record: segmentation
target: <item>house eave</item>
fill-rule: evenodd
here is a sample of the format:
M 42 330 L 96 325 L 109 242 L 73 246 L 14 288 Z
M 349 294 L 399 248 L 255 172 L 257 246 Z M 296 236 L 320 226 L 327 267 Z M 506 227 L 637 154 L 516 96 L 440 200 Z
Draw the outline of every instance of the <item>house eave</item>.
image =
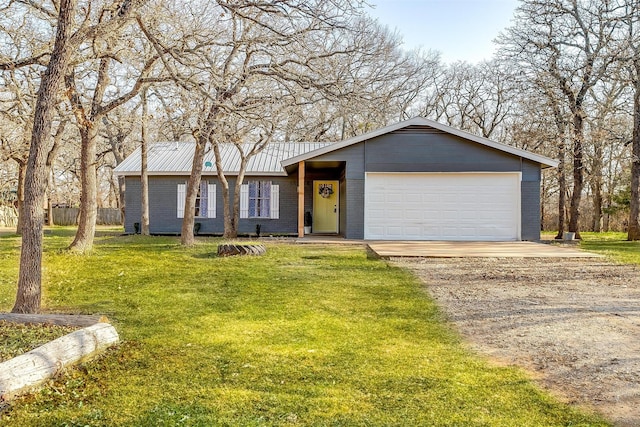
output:
M 148 176 L 190 176 L 190 171 L 152 171 L 148 172 Z M 286 172 L 261 172 L 249 172 L 245 173 L 245 176 L 278 176 L 276 177 L 288 176 Z M 114 171 L 114 175 L 119 176 L 140 176 L 142 172 L 138 171 Z M 202 176 L 218 176 L 217 172 L 213 171 L 203 171 Z M 238 175 L 237 170 L 232 172 L 224 172 L 225 176 L 232 176 L 234 177 Z

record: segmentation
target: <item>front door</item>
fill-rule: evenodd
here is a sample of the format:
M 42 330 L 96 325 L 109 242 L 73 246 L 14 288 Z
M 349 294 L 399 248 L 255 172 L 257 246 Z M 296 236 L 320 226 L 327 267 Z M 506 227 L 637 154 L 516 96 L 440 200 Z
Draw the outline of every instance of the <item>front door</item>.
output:
M 313 207 L 312 233 L 338 233 L 339 213 L 338 215 L 339 200 L 338 189 L 339 185 L 339 181 L 314 181 L 313 190 L 314 188 Z

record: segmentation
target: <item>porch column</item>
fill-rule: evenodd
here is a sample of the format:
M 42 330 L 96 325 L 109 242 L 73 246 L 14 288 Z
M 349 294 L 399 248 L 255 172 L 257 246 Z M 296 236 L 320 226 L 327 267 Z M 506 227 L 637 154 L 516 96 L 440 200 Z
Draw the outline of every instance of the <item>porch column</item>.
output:
M 304 199 L 305 199 L 304 194 L 305 170 L 305 161 L 300 161 L 298 165 L 298 235 L 300 238 L 304 237 Z

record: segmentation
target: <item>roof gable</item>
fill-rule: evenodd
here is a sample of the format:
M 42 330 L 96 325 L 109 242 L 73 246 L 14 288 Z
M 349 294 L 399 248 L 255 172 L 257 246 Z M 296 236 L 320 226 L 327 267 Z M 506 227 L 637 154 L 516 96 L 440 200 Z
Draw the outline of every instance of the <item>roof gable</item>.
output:
M 246 175 L 265 175 L 282 176 L 287 175 L 286 169 L 292 169 L 299 161 L 305 161 L 390 133 L 415 132 L 429 132 L 438 133 L 442 132 L 459 137 L 467 141 L 491 148 L 507 154 L 533 161 L 545 168 L 558 166 L 558 161 L 528 151 L 497 142 L 421 117 L 417 117 L 335 143 L 272 143 L 249 160 Z M 195 142 L 160 142 L 151 144 L 148 154 L 148 174 L 153 175 L 187 175 L 191 172 Z M 230 144 L 220 144 L 224 174 L 233 175 L 239 173 L 240 157 L 237 145 Z M 115 168 L 114 173 L 118 175 L 140 175 L 141 165 L 140 147 Z M 208 175 L 217 174 L 214 154 L 211 150 L 205 156 L 203 174 Z M 245 152 L 250 150 L 252 144 L 245 144 L 241 146 Z
M 283 160 L 282 164 L 285 168 L 296 164 L 301 161 L 306 161 L 322 155 L 372 139 L 380 136 L 412 127 L 422 128 L 422 132 L 431 129 L 454 135 L 469 141 L 538 163 L 544 168 L 558 166 L 558 162 L 550 158 L 533 153 L 529 151 L 510 146 L 451 127 L 423 117 L 416 117 L 409 120 L 404 121 L 338 142 Z

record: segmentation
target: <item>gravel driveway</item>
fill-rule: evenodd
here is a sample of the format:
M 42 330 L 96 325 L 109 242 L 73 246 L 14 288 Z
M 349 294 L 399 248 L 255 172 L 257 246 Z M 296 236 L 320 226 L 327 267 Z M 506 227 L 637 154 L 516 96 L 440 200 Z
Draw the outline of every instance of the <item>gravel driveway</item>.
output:
M 411 269 L 423 280 L 448 317 L 476 350 L 493 358 L 497 363 L 520 366 L 528 370 L 541 385 L 568 402 L 593 408 L 620 426 L 640 426 L 640 268 L 613 264 L 602 259 L 478 258 L 391 258 L 392 263 Z

